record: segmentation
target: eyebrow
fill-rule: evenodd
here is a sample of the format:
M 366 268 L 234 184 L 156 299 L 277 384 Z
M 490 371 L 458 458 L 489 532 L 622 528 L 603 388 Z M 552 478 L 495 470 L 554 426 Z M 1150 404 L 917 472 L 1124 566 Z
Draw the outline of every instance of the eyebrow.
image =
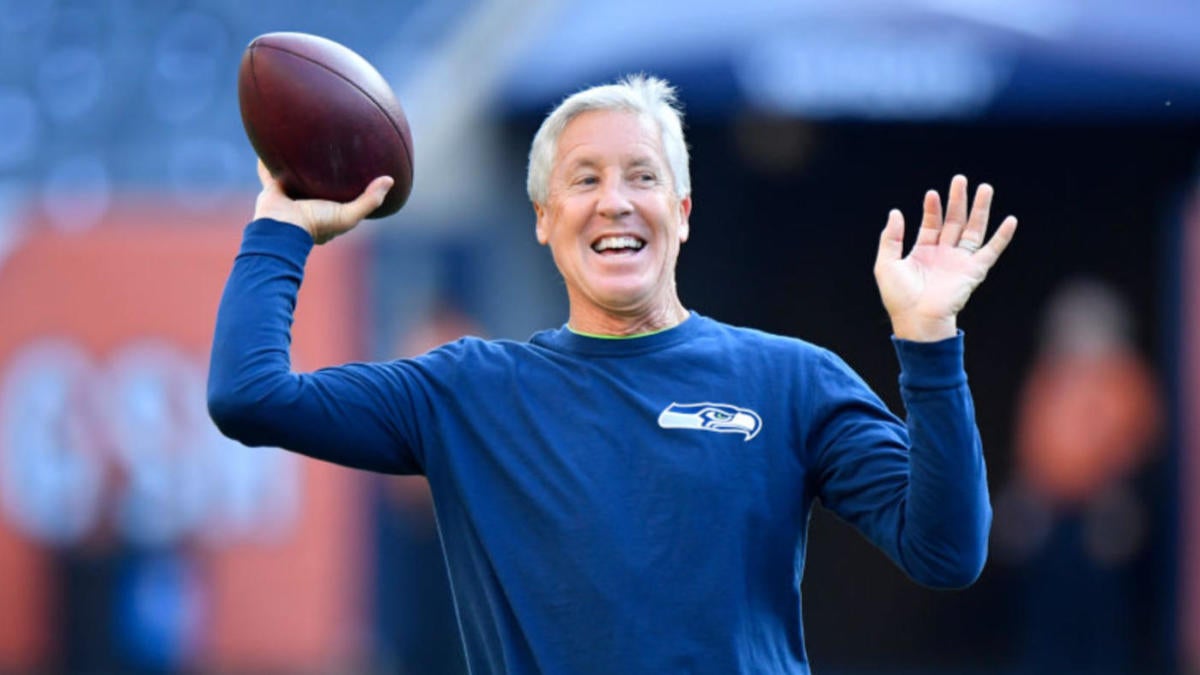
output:
M 567 172 L 572 172 L 581 169 L 594 169 L 601 164 L 594 159 L 587 157 L 583 157 L 572 161 L 564 167 Z M 637 155 L 626 166 L 630 168 L 637 168 L 646 167 L 658 169 L 661 165 L 655 159 L 647 155 Z
M 571 172 L 586 168 L 596 168 L 599 163 L 590 158 L 579 158 L 581 159 L 576 159 L 567 164 L 564 168 L 567 172 Z

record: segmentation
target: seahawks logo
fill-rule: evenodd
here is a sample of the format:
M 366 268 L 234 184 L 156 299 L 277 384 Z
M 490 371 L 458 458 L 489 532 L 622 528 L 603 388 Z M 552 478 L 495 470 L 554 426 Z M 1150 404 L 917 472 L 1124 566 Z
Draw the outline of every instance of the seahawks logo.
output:
M 721 403 L 706 402 L 686 404 L 672 403 L 659 414 L 658 425 L 665 429 L 694 429 L 722 433 L 739 433 L 745 436 L 745 441 L 749 441 L 759 433 L 762 423 L 760 416 L 752 410 Z

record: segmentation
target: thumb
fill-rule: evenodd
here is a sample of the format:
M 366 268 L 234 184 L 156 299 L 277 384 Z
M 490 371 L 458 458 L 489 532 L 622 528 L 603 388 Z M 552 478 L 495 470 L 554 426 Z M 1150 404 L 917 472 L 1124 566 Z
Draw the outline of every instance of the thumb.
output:
M 876 265 L 901 259 L 903 253 L 904 225 L 904 217 L 898 209 L 892 209 L 889 213 L 887 223 L 881 233 Z
M 373 180 L 362 193 L 354 200 L 344 205 L 344 212 L 348 221 L 355 223 L 365 218 L 382 204 L 395 181 L 389 176 L 380 176 Z
M 257 162 L 257 173 L 264 191 L 282 194 L 283 192 L 279 182 L 271 173 L 260 157 Z

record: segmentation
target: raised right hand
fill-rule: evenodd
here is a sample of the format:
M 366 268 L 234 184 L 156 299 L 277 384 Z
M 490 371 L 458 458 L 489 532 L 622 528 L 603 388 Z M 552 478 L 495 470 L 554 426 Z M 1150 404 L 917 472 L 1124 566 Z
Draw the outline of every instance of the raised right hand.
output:
M 254 219 L 269 218 L 294 225 L 303 229 L 311 235 L 315 244 L 319 245 L 351 230 L 364 218 L 381 205 L 394 181 L 390 176 L 379 176 L 369 184 L 362 194 L 352 201 L 344 203 L 315 199 L 293 200 L 285 194 L 281 185 L 271 174 L 260 159 L 257 168 L 263 190 L 257 196 Z

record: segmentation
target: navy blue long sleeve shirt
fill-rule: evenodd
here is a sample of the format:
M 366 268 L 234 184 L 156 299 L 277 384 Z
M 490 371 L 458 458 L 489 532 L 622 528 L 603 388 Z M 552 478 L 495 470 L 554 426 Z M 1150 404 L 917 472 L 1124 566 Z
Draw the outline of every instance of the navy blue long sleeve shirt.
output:
M 962 336 L 930 345 L 895 340 L 907 420 L 899 420 L 852 370 L 831 352 L 799 340 L 733 327 L 694 313 L 670 330 L 632 339 L 589 338 L 564 328 L 537 333 L 527 342 L 462 339 L 414 359 L 345 365 L 302 374 L 290 371 L 290 322 L 312 240 L 300 228 L 265 220 L 249 224 L 219 309 L 209 380 L 209 411 L 224 433 L 248 445 L 276 445 L 338 464 L 387 473 L 424 474 L 430 482 L 467 655 L 473 673 L 807 673 L 800 593 L 809 513 L 815 498 L 857 528 L 910 576 L 926 586 L 960 587 L 971 583 L 983 569 L 990 518 L 984 463 L 962 360 Z

